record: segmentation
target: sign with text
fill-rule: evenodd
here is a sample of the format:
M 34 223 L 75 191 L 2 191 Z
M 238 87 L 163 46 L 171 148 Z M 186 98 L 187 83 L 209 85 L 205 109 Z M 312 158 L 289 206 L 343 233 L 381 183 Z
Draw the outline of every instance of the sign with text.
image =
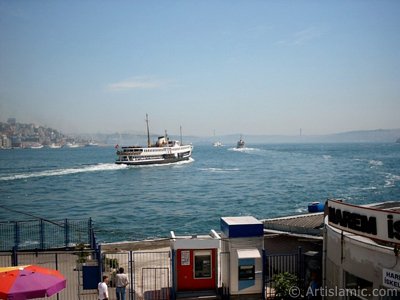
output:
M 377 209 L 370 207 L 357 206 L 333 200 L 328 200 L 327 205 L 328 207 L 327 212 L 329 225 L 344 231 L 386 242 L 395 243 L 400 244 L 400 212 L 387 210 Z
M 398 272 L 391 270 L 387 269 L 383 269 L 383 277 L 382 275 L 383 281 L 383 286 L 395 289 L 400 289 L 400 272 Z
M 186 250 L 181 252 L 181 264 L 182 266 L 186 266 L 190 265 L 190 251 Z

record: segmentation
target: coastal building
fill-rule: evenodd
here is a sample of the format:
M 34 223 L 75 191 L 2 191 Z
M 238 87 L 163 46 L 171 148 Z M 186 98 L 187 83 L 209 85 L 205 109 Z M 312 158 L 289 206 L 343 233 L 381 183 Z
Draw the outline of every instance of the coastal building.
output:
M 20 137 L 18 136 L 11 136 L 12 149 L 13 148 L 21 148 L 22 146 L 22 142 Z
M 262 220 L 264 227 L 264 243 L 265 250 L 268 255 L 273 254 L 296 252 L 300 246 L 303 252 L 312 251 L 318 251 L 322 253 L 323 235 L 323 213 L 308 213 L 306 214 L 292 215 Z
M 328 200 L 325 219 L 323 273 L 322 292 L 326 299 L 400 299 L 400 266 L 399 262 L 400 242 L 400 202 L 388 202 L 366 206 L 353 205 L 338 201 Z
M 16 122 L 17 124 L 16 118 L 10 117 L 9 119 L 8 117 L 7 123 L 10 125 L 16 125 Z
M 11 139 L 9 139 L 6 135 L 2 135 L 0 138 L 0 148 L 4 149 L 8 149 L 11 148 L 12 142 L 11 144 Z

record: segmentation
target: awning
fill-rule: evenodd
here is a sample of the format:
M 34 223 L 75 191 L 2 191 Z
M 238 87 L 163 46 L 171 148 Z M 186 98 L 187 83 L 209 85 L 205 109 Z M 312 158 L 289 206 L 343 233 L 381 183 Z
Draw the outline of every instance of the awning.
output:
M 255 248 L 251 248 L 249 249 L 237 249 L 237 251 L 238 259 L 255 258 L 261 258 L 261 255 L 259 250 Z

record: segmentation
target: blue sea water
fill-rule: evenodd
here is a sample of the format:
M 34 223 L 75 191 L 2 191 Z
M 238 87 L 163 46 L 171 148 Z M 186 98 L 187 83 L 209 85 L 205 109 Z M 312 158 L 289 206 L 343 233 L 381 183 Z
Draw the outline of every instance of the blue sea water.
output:
M 8 208 L 51 220 L 93 218 L 98 241 L 105 242 L 135 240 L 168 236 L 171 229 L 178 234 L 208 233 L 210 229 L 219 230 L 220 217 L 251 215 L 260 219 L 306 212 L 308 203 L 312 201 L 323 201 L 329 198 L 342 199 L 349 203 L 360 204 L 387 201 L 400 200 L 400 144 L 269 144 L 251 145 L 239 151 L 231 146 L 215 148 L 210 145 L 194 145 L 192 161 L 169 165 L 134 167 L 114 165 L 115 149 L 111 147 L 88 147 L 82 148 L 1 150 L 0 155 L 0 221 L 32 219 L 31 217 L 8 210 Z

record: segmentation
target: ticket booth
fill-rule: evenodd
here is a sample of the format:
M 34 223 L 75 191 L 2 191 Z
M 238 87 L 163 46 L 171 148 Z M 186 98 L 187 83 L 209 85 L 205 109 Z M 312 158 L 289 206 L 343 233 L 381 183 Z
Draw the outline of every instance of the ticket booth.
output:
M 213 229 L 209 235 L 177 236 L 171 231 L 171 248 L 173 255 L 173 288 L 176 293 L 187 293 L 196 294 L 196 292 L 202 292 L 209 291 L 216 292 L 218 287 L 218 253 L 220 246 L 220 237 Z
M 263 291 L 263 255 L 264 251 L 263 234 L 263 223 L 251 216 L 244 217 L 225 217 L 221 218 L 221 261 L 221 276 L 222 286 L 225 290 L 229 290 L 230 299 L 263 299 L 262 295 Z

